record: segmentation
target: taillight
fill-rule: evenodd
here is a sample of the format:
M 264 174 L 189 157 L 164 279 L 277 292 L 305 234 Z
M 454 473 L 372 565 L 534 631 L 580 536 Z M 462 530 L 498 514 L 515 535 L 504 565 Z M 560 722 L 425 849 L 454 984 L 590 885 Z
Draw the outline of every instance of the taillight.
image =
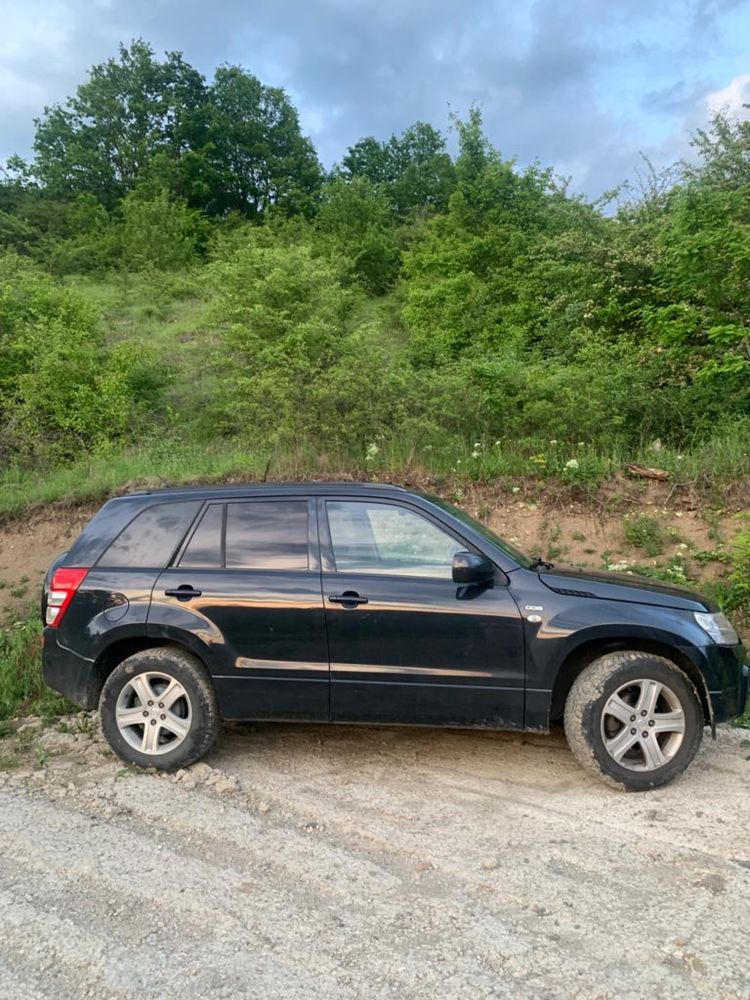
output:
M 48 594 L 45 619 L 46 625 L 53 626 L 59 626 L 74 595 L 85 578 L 88 570 L 84 568 L 58 568 L 53 574 Z

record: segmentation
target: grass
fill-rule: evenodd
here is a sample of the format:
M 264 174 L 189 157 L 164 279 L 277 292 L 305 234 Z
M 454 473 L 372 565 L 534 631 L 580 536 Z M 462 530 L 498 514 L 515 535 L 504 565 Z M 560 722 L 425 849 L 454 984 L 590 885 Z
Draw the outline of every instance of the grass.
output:
M 77 462 L 54 466 L 43 471 L 17 468 L 7 469 L 0 474 L 0 518 L 18 516 L 32 506 L 60 501 L 75 503 L 98 500 L 105 496 L 138 485 L 155 487 L 193 482 L 214 481 L 236 477 L 256 478 L 263 474 L 267 461 L 266 454 L 253 454 L 231 443 L 203 444 L 160 441 L 121 451 L 83 457 Z
M 258 441 L 239 442 L 222 438 L 192 438 L 187 434 L 178 438 L 165 431 L 161 438 L 82 455 L 78 460 L 37 468 L 10 466 L 0 473 L 0 518 L 17 517 L 33 506 L 50 503 L 93 501 L 128 488 L 238 479 L 254 480 L 267 474 L 271 479 L 290 479 L 337 473 L 380 480 L 417 474 L 449 478 L 457 481 L 498 482 L 510 491 L 517 480 L 559 481 L 590 492 L 606 479 L 623 470 L 629 461 L 643 457 L 581 445 L 575 447 L 577 467 L 568 469 L 568 450 L 556 445 L 548 457 L 524 443 L 446 441 L 442 446 L 417 446 L 405 439 L 377 443 L 376 457 L 366 449 L 334 451 L 309 440 L 283 449 Z M 732 467 L 705 464 L 695 481 L 712 482 L 718 490 L 723 482 L 737 482 L 750 473 L 750 433 L 742 460 Z M 624 527 L 629 541 L 650 556 L 660 554 L 658 525 L 648 525 L 643 517 Z M 701 455 L 707 461 L 713 453 L 701 444 L 697 456 L 684 455 L 684 469 L 697 470 Z
M 628 544 L 643 551 L 648 557 L 656 557 L 662 554 L 664 546 L 661 526 L 655 519 L 643 514 L 637 515 L 627 515 L 623 520 L 623 531 Z
M 52 717 L 71 710 L 70 704 L 64 699 L 54 694 L 44 683 L 41 670 L 41 622 L 36 614 L 0 628 L 0 720 L 6 720 L 20 714 L 37 715 Z

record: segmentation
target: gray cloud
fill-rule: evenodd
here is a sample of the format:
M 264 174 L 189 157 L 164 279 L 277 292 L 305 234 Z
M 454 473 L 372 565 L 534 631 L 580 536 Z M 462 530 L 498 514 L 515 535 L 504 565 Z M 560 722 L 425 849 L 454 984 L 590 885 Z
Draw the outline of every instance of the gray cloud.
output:
M 667 0 L 651 9 L 639 0 L 577 0 L 535 0 L 514 4 L 480 0 L 309 0 L 213 0 L 102 0 L 97 6 L 83 0 L 30 0 L 25 12 L 15 11 L 0 43 L 0 158 L 17 151 L 27 155 L 33 133 L 30 120 L 43 106 L 70 94 L 91 64 L 114 54 L 118 41 L 142 35 L 158 50 L 178 49 L 207 76 L 222 62 L 239 62 L 269 83 L 285 86 L 300 110 L 302 121 L 327 165 L 340 158 L 348 145 L 367 133 L 383 138 L 421 118 L 446 128 L 449 106 L 463 115 L 473 103 L 482 107 L 488 134 L 507 156 L 516 155 L 523 164 L 536 158 L 574 176 L 573 186 L 594 196 L 632 173 L 640 148 L 660 155 L 681 145 L 681 121 L 692 118 L 701 93 L 725 85 L 731 77 L 704 81 L 695 48 L 721 50 L 721 18 L 745 4 L 743 0 Z M 655 65 L 661 74 L 657 81 L 648 79 Z M 655 135 L 653 122 L 667 120 Z

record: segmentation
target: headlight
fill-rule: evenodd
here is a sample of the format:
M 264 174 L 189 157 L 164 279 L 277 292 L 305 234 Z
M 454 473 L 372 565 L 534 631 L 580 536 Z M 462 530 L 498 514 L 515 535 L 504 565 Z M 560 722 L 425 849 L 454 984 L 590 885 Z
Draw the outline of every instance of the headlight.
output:
M 696 621 L 701 627 L 717 644 L 726 645 L 736 645 L 739 641 L 738 635 L 729 621 L 723 613 L 707 613 L 695 612 L 694 615 Z

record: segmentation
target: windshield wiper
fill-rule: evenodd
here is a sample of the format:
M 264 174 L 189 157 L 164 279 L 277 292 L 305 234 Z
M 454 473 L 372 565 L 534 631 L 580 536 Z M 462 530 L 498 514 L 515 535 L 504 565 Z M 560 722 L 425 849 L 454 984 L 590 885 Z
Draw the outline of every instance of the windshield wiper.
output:
M 553 564 L 542 559 L 540 555 L 536 555 L 538 556 L 533 557 L 529 567 L 531 569 L 545 569 L 550 570 L 554 568 L 554 564 Z

